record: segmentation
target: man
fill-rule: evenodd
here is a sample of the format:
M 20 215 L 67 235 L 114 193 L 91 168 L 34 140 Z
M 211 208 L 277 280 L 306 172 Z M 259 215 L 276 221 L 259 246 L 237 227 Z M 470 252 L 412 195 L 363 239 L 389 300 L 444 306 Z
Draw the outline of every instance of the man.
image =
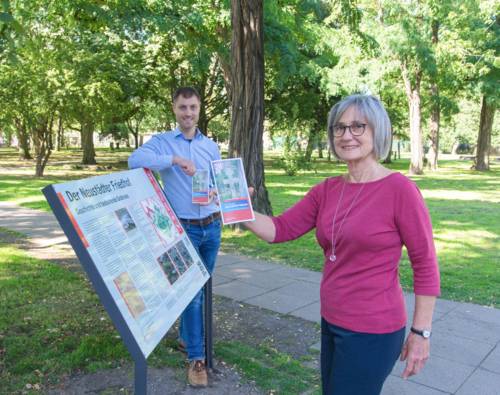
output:
M 131 154 L 128 162 L 130 168 L 144 167 L 157 172 L 161 175 L 167 198 L 183 225 L 194 246 L 203 260 L 209 272 L 213 271 L 220 244 L 221 230 L 220 211 L 211 198 L 207 205 L 192 204 L 192 177 L 198 169 L 210 170 L 210 161 L 220 159 L 220 154 L 216 144 L 201 133 L 197 126 L 200 109 L 200 96 L 193 87 L 181 87 L 173 94 L 173 109 L 178 125 L 177 129 L 156 135 L 150 140 Z M 203 387 L 208 385 L 205 357 L 203 317 L 203 292 L 201 289 L 181 315 L 179 347 L 185 349 L 189 361 L 188 372 L 188 381 L 192 386 Z

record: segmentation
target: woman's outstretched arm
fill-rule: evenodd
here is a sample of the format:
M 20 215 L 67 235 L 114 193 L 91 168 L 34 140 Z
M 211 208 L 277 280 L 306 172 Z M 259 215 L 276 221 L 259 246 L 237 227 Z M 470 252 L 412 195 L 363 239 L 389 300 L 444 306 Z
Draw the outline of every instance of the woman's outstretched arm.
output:
M 269 216 L 255 212 L 255 221 L 247 222 L 243 223 L 245 227 L 251 231 L 257 236 L 265 241 L 270 242 L 274 241 L 276 234 L 276 229 L 274 224 L 272 220 Z

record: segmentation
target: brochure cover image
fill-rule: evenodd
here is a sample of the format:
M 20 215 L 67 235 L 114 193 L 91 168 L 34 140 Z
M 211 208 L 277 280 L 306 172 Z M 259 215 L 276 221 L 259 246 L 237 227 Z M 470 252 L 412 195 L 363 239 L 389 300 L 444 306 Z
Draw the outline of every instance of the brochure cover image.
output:
M 192 178 L 192 203 L 199 204 L 205 204 L 209 202 L 209 170 L 203 170 L 197 169 L 195 173 Z
M 242 161 L 240 157 L 222 160 L 212 161 L 212 167 L 217 191 L 219 198 L 223 224 L 231 224 L 240 222 L 251 221 L 255 219 L 250 197 L 248 192 L 248 188 Z

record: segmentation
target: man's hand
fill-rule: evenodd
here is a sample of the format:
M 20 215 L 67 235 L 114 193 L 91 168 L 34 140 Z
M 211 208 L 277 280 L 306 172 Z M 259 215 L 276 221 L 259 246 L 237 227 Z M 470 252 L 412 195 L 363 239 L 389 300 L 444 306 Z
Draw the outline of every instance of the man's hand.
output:
M 196 172 L 196 168 L 193 162 L 189 160 L 179 156 L 174 156 L 172 162 L 175 165 L 179 166 L 184 173 L 189 176 L 193 176 Z
M 201 206 L 205 206 L 209 205 L 215 200 L 216 205 L 220 205 L 219 204 L 217 197 L 217 192 L 215 189 L 211 189 L 209 193 L 209 199 L 207 203 L 197 203 Z

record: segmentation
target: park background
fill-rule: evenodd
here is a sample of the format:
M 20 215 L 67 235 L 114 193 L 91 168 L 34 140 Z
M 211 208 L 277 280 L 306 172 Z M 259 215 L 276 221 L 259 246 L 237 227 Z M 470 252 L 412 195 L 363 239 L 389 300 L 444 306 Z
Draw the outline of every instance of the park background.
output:
M 441 270 L 443 298 L 500 307 L 500 122 L 494 117 L 499 101 L 499 10 L 496 1 L 411 1 L 370 0 L 178 1 L 4 0 L 0 8 L 0 201 L 12 201 L 22 206 L 50 210 L 39 190 L 46 185 L 125 169 L 129 152 L 157 132 L 175 127 L 170 98 L 179 85 L 193 85 L 200 91 L 202 102 L 199 127 L 219 144 L 225 156 L 243 158 L 249 183 L 257 187 L 253 206 L 261 212 L 279 214 L 326 177 L 342 174 L 347 169 L 327 152 L 326 119 L 330 107 L 346 95 L 359 91 L 380 96 L 393 122 L 394 140 L 387 166 L 410 176 L 420 188 L 431 213 Z M 17 242 L 0 244 L 1 299 L 0 338 L 0 380 L 13 390 L 41 390 L 58 381 L 60 375 L 118 365 L 128 358 L 108 319 L 101 320 L 95 298 L 83 278 L 53 265 L 25 257 Z M 322 253 L 311 234 L 285 246 L 270 246 L 242 230 L 225 227 L 222 249 L 317 271 L 322 269 Z M 237 362 L 249 378 L 267 377 L 266 371 L 253 371 L 250 361 L 255 360 L 272 371 L 285 356 L 275 350 L 251 348 L 241 353 L 247 360 Z M 304 378 L 294 371 L 282 383 L 259 381 L 261 388 L 297 394 L 301 381 L 318 383 L 314 373 Z M 181 359 L 167 342 L 154 357 L 157 364 L 179 364 Z M 411 270 L 406 257 L 400 266 L 404 289 L 411 292 Z M 249 347 L 231 344 L 215 349 L 230 362 L 237 363 L 228 350 Z M 82 296 L 82 307 L 62 303 L 69 291 Z M 43 300 L 59 300 L 54 317 L 48 318 Z M 284 382 L 297 374 L 296 387 L 285 391 Z M 13 318 L 10 310 L 21 306 L 30 312 Z M 19 237 L 3 229 L 4 240 Z M 76 316 L 67 322 L 69 310 Z

